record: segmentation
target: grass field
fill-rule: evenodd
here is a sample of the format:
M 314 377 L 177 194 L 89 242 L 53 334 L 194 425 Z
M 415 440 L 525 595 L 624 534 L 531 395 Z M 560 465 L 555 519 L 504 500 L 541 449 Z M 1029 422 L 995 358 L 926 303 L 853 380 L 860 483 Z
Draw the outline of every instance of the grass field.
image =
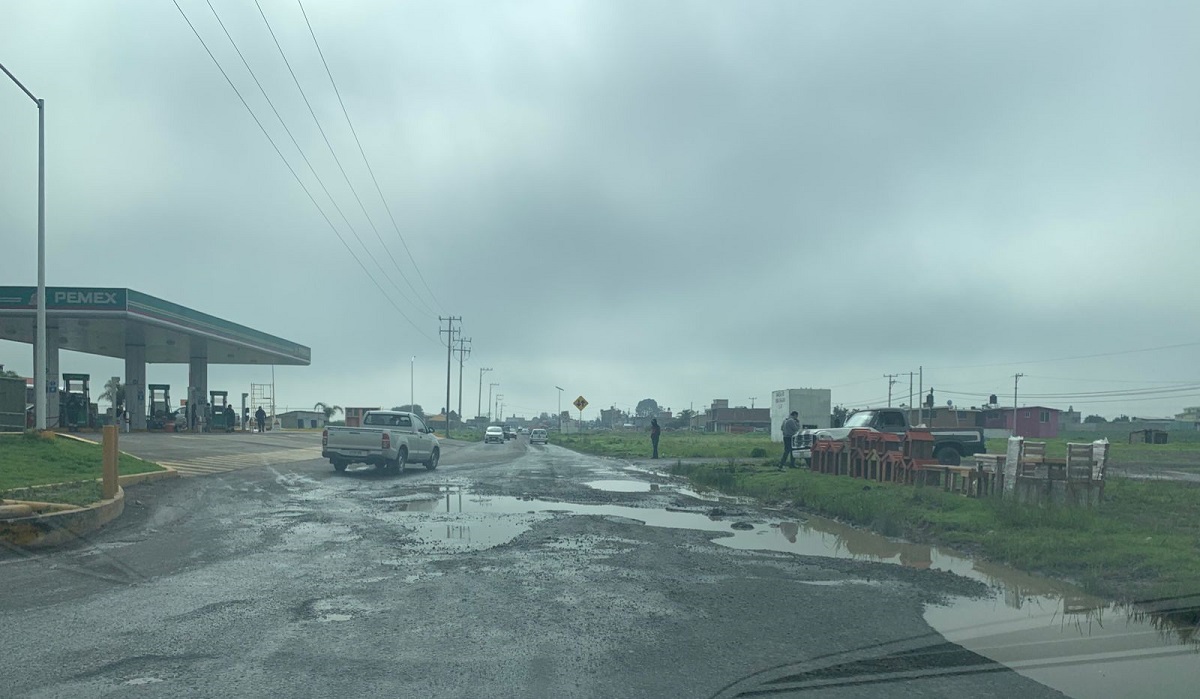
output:
M 1200 576 L 1200 487 L 1170 483 L 1119 479 L 1109 482 L 1101 509 L 1027 507 L 1001 501 L 969 498 L 932 488 L 873 483 L 801 470 L 780 471 L 767 465 L 711 464 L 676 464 L 671 470 L 696 484 L 776 503 L 785 502 L 873 529 L 887 535 L 954 546 L 1025 570 L 1076 580 L 1091 592 L 1125 600 L 1194 593 Z
M 0 498 L 23 498 L 74 504 L 87 504 L 100 499 L 99 485 L 94 481 L 102 476 L 102 446 L 59 437 L 45 438 L 32 433 L 13 435 L 0 435 Z M 157 465 L 122 453 L 119 463 L 119 474 L 130 474 L 161 470 Z M 34 492 L 10 493 L 14 489 L 58 483 L 68 484 L 52 488 L 39 488 Z
M 1110 464 L 1115 467 L 1144 468 L 1148 469 L 1163 468 L 1191 471 L 1200 471 L 1200 440 L 1189 440 L 1190 435 L 1179 435 L 1174 441 L 1159 445 L 1140 443 L 1130 444 L 1124 437 L 1119 441 L 1115 435 L 1110 437 Z M 1065 457 L 1067 442 L 1084 443 L 1100 438 L 1098 435 L 1084 433 L 1049 439 L 1035 440 L 1047 442 L 1047 456 L 1058 457 Z M 1005 453 L 1006 438 L 988 439 L 987 448 L 989 453 Z
M 1194 592 L 1200 576 L 1200 487 L 1182 483 L 1114 478 L 1107 485 L 1105 503 L 1098 509 L 1040 508 L 987 499 L 973 499 L 931 488 L 875 483 L 796 470 L 780 471 L 772 466 L 781 447 L 764 434 L 737 435 L 664 432 L 659 453 L 668 461 L 701 457 L 720 457 L 725 463 L 677 463 L 671 470 L 698 485 L 776 503 L 783 502 L 874 529 L 882 534 L 955 547 L 1034 572 L 1076 580 L 1092 592 L 1125 600 Z M 1179 440 L 1166 446 L 1112 442 L 1113 466 L 1167 466 L 1200 470 L 1200 441 Z M 649 436 L 643 433 L 606 432 L 577 435 L 551 435 L 551 442 L 585 453 L 630 458 L 650 456 Z M 1077 435 L 1048 441 L 1050 455 L 1064 455 L 1067 441 L 1090 441 L 1095 435 Z M 989 451 L 1003 453 L 1005 440 L 989 440 Z
M 660 457 L 665 459 L 710 457 L 743 459 L 764 458 L 770 455 L 778 456 L 782 448 L 780 444 L 772 443 L 768 434 L 760 433 L 741 434 L 678 432 L 662 432 L 659 446 Z M 627 458 L 649 458 L 653 452 L 648 432 L 610 432 L 576 434 L 550 433 L 550 442 L 584 453 Z

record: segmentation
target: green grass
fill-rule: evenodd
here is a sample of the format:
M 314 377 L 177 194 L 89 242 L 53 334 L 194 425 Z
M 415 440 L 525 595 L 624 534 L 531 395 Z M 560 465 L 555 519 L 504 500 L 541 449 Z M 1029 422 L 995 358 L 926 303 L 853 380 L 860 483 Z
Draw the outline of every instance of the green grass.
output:
M 1145 467 L 1172 468 L 1184 470 L 1200 470 L 1200 441 L 1189 439 L 1192 435 L 1185 433 L 1178 436 L 1171 432 L 1172 443 L 1158 445 L 1140 443 L 1128 444 L 1127 436 L 1110 435 L 1110 464 L 1117 467 Z M 1056 438 L 1032 440 L 1046 442 L 1047 456 L 1061 458 L 1066 456 L 1066 443 L 1087 443 L 1104 436 L 1095 434 L 1079 433 Z M 1005 453 L 1007 439 L 998 438 L 986 441 L 988 453 Z
M 41 500 L 82 504 L 99 499 L 99 487 L 93 482 L 102 476 L 102 446 L 60 437 L 46 439 L 33 432 L 20 435 L 0 435 L 0 497 L 22 497 Z M 118 468 L 122 475 L 162 470 L 158 465 L 121 453 Z M 36 493 L 6 493 L 11 489 L 67 482 L 71 485 L 55 489 L 38 489 Z M 95 485 L 95 498 L 86 499 L 92 491 Z M 56 494 L 70 499 L 61 499 L 49 496 Z
M 1091 592 L 1124 600 L 1193 593 L 1200 576 L 1200 487 L 1173 483 L 1114 480 L 1107 484 L 1106 499 L 1099 509 L 1030 507 L 997 500 L 968 498 L 939 489 L 876 483 L 800 470 L 779 471 L 767 465 L 733 464 L 677 464 L 671 470 L 700 486 L 716 488 L 728 494 L 747 495 L 771 502 L 784 502 L 870 528 L 887 535 L 958 547 L 1018 568 L 1075 580 Z
M 759 458 L 771 455 L 777 456 L 782 449 L 781 444 L 771 442 L 769 435 L 764 433 L 732 434 L 720 433 L 662 432 L 659 446 L 660 457 L 665 459 L 709 457 L 726 458 Z M 584 453 L 627 458 L 646 458 L 651 456 L 652 448 L 648 432 L 609 431 L 583 434 L 568 434 L 550 433 L 550 442 Z

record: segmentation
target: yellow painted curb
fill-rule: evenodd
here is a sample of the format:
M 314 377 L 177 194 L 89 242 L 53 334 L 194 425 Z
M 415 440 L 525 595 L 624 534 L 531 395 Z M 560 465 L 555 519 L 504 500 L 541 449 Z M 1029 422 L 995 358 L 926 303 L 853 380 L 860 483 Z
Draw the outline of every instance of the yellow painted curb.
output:
M 111 522 L 123 513 L 125 502 L 125 491 L 120 487 L 113 498 L 98 502 L 86 508 L 0 521 L 0 539 L 10 544 L 24 548 L 32 548 L 54 546 L 75 541 Z

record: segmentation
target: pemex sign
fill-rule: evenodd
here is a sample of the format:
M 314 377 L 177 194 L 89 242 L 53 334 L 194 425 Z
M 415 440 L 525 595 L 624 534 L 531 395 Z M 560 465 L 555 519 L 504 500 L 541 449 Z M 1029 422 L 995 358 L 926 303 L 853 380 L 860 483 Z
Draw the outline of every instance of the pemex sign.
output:
M 127 289 L 82 287 L 47 287 L 46 291 L 48 300 L 47 309 L 68 310 L 124 310 L 127 306 Z M 0 287 L 0 309 L 36 309 L 36 287 Z

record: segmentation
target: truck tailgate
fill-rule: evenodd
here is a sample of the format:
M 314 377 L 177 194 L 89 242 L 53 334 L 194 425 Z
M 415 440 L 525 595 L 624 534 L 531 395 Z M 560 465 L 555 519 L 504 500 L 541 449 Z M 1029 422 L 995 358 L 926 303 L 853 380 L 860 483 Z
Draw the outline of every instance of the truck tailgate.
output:
M 359 453 L 378 452 L 381 448 L 382 435 L 383 430 L 379 428 L 357 427 L 342 427 L 340 428 L 328 428 L 327 450 L 348 453 Z

